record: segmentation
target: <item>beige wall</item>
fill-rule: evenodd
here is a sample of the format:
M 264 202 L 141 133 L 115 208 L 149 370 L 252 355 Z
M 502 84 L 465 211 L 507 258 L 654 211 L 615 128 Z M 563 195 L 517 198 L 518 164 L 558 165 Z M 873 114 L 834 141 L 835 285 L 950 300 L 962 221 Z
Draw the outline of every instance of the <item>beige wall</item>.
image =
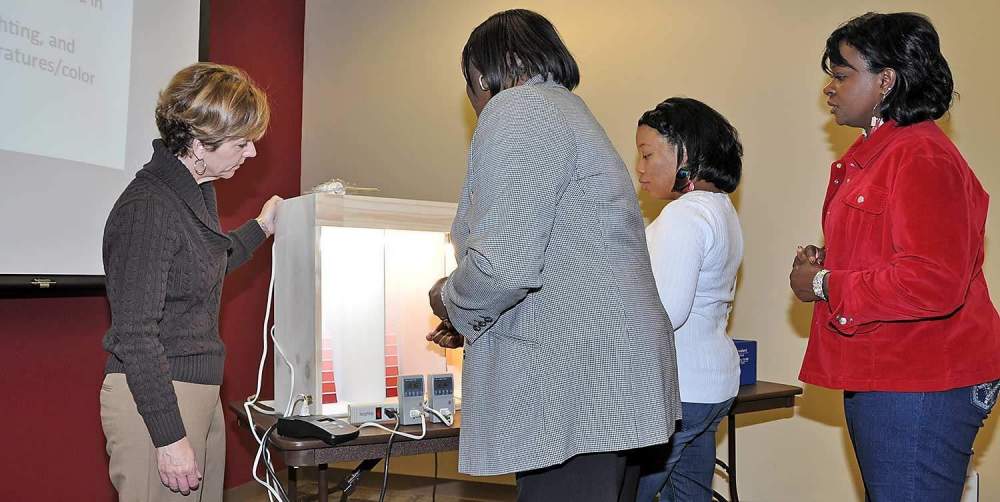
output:
M 475 123 L 459 68 L 460 51 L 471 29 L 493 12 L 517 6 L 535 9 L 553 21 L 581 66 L 582 84 L 576 92 L 587 101 L 629 166 L 635 164 L 634 127 L 639 114 L 668 96 L 685 95 L 702 99 L 726 115 L 741 133 L 745 147 L 744 180 L 736 196 L 746 238 L 746 253 L 732 320 L 732 335 L 759 340 L 759 377 L 794 384 L 806 343 L 810 311 L 794 301 L 786 283 L 795 245 L 819 239 L 819 214 L 829 163 L 848 146 L 858 132 L 832 125 L 820 91 L 826 80 L 818 65 L 825 38 L 840 22 L 869 10 L 915 10 L 928 14 L 937 25 L 961 96 L 944 124 L 990 192 L 1000 192 L 995 147 L 1000 103 L 997 92 L 1000 2 L 778 1 L 731 2 L 643 1 L 614 2 L 553 0 L 512 3 L 493 1 L 310 1 L 307 8 L 302 181 L 304 188 L 336 176 L 364 185 L 381 187 L 385 196 L 455 201 L 464 173 L 467 142 Z M 738 424 L 741 498 L 748 501 L 838 501 L 858 499 L 860 492 L 838 393 L 808 386 L 795 411 L 745 415 Z M 975 467 L 983 474 L 982 500 L 1000 500 L 1000 436 L 995 416 L 981 433 L 976 445 Z M 996 246 L 987 246 L 987 275 L 992 285 L 1000 288 L 1000 264 Z M 427 457 L 396 464 L 414 472 L 430 473 Z M 442 472 L 454 473 L 454 454 L 442 462 Z M 1000 236 L 996 217 L 990 219 L 988 236 Z M 647 216 L 655 216 L 658 206 L 643 199 Z

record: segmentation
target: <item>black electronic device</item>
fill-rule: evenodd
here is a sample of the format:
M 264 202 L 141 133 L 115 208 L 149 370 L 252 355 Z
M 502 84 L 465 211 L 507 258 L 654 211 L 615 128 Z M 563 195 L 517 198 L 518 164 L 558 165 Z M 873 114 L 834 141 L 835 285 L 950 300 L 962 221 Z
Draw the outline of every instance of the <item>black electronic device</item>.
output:
M 277 424 L 277 432 L 285 437 L 301 439 L 310 438 L 319 439 L 332 446 L 354 439 L 360 434 L 358 428 L 343 420 L 320 415 L 312 415 L 310 416 L 301 416 L 279 417 Z

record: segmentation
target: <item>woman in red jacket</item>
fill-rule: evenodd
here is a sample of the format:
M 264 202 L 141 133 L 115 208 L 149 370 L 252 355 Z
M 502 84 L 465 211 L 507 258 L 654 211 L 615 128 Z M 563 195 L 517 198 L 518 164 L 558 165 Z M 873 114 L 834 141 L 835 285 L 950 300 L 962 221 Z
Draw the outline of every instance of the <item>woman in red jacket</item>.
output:
M 954 93 L 951 72 L 940 51 L 938 35 L 928 19 L 915 13 L 867 14 L 850 20 L 829 36 L 821 66 L 833 78 L 824 90 L 837 124 L 861 128 L 863 133 L 844 155 L 833 163 L 822 213 L 825 248 L 810 246 L 798 249 L 790 276 L 791 287 L 801 301 L 815 302 L 811 334 L 800 375 L 803 382 L 843 390 L 846 419 L 869 501 L 959 501 L 975 436 L 995 403 L 1000 385 L 1000 319 L 991 301 L 982 269 L 988 196 L 959 151 L 934 122 L 948 110 Z

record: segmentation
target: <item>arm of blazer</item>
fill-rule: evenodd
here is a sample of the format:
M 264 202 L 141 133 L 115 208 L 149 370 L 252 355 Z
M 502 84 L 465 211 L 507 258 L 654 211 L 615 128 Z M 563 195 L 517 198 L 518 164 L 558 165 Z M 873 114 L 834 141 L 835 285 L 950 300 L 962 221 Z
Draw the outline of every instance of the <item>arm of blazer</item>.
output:
M 530 291 L 542 287 L 542 271 L 558 203 L 570 179 L 576 156 L 572 131 L 558 110 L 534 86 L 519 86 L 494 96 L 481 115 L 471 149 L 468 194 L 469 206 L 464 218 L 469 230 L 464 251 L 444 288 L 444 302 L 453 325 L 471 344 L 494 325 L 501 314 L 520 303 Z

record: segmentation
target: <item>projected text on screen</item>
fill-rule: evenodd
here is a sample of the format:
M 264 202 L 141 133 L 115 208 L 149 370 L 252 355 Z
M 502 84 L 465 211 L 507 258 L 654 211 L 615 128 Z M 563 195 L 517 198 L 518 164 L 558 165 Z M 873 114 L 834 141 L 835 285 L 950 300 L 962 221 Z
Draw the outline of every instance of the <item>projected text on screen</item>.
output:
M 0 149 L 97 165 L 122 170 L 125 162 L 130 65 L 133 0 L 0 0 L 0 85 L 0 105 L 5 117 L 0 123 Z

